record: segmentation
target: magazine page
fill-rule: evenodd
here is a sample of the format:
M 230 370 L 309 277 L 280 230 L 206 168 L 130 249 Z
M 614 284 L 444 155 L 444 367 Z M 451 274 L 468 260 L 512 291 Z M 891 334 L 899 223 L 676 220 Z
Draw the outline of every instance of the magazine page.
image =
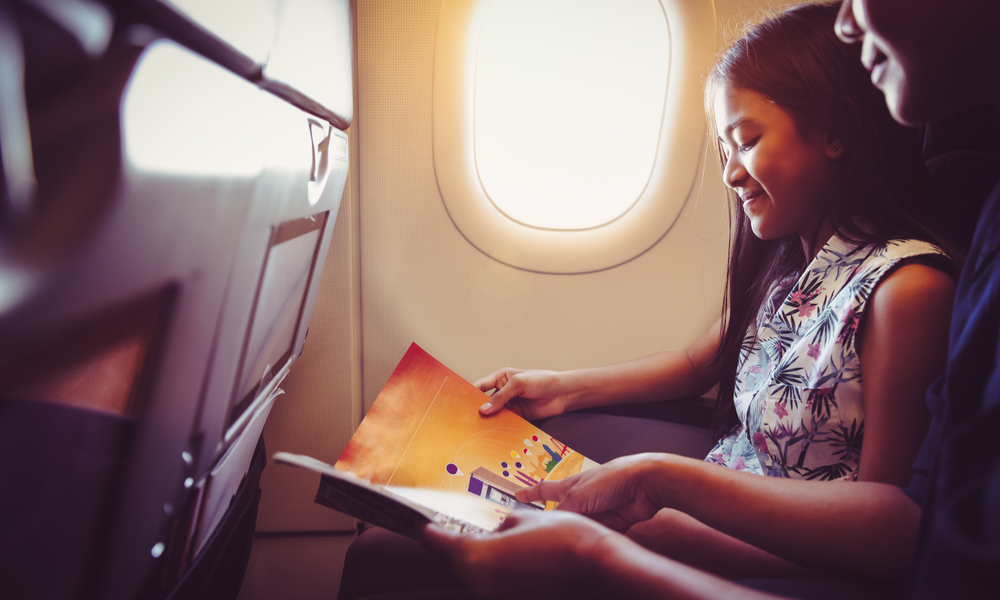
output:
M 465 533 L 484 533 L 492 530 L 496 519 L 491 503 L 480 498 L 467 495 L 431 490 L 422 490 L 415 494 L 416 498 L 399 495 L 383 487 L 371 484 L 349 473 L 340 471 L 329 465 L 312 457 L 277 451 L 273 456 L 275 463 L 311 470 L 322 475 L 316 498 L 316 502 L 372 524 L 377 525 L 420 540 L 421 529 L 429 522 L 434 522 L 447 529 Z M 428 503 L 447 507 L 447 512 L 439 512 L 428 508 Z
M 507 409 L 488 417 L 481 416 L 477 409 L 485 400 L 485 395 L 425 352 L 417 344 L 412 344 L 379 395 L 337 462 L 335 467 L 438 511 L 449 513 L 443 496 L 427 493 L 432 490 L 477 496 L 488 501 L 494 514 L 490 531 L 516 508 L 551 508 L 555 505 L 521 504 L 514 496 L 517 489 L 571 476 L 597 464 L 574 451 Z

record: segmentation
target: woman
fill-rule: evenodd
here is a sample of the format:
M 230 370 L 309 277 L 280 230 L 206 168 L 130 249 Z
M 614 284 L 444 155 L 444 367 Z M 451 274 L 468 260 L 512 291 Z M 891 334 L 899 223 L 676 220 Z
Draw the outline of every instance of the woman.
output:
M 497 390 L 480 410 L 487 416 L 506 406 L 530 420 L 597 405 L 702 395 L 718 382 L 722 438 L 707 460 L 729 467 L 662 454 L 628 456 L 560 482 L 546 483 L 518 492 L 519 500 L 557 499 L 562 510 L 590 515 L 593 521 L 568 514 L 521 515 L 507 520 L 501 533 L 479 539 L 462 539 L 429 528 L 427 542 L 444 553 L 475 588 L 490 594 L 541 585 L 554 594 L 601 585 L 609 572 L 656 587 L 656 571 L 642 566 L 652 556 L 594 520 L 666 555 L 729 577 L 760 577 L 812 569 L 893 581 L 906 572 L 911 549 L 902 532 L 914 531 L 918 513 L 903 512 L 871 522 L 869 509 L 900 494 L 928 424 L 923 391 L 944 365 L 953 282 L 951 261 L 919 208 L 926 186 L 916 134 L 895 124 L 859 62 L 858 48 L 842 45 L 832 32 L 837 6 L 798 6 L 753 29 L 726 52 L 708 78 L 705 105 L 717 132 L 725 182 L 737 197 L 723 318 L 684 352 L 664 352 L 616 366 L 568 372 L 501 370 L 475 383 L 482 391 Z M 814 483 L 808 479 L 855 480 L 859 483 Z M 858 532 L 867 532 L 866 543 L 858 545 Z

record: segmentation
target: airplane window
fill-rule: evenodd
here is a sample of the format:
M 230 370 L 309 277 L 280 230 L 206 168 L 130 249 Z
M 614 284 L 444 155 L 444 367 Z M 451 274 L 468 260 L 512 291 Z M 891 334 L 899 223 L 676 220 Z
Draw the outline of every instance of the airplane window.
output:
M 475 83 L 475 161 L 485 192 L 501 212 L 522 224 L 551 229 L 583 229 L 602 225 L 621 215 L 637 201 L 648 180 L 653 164 L 663 115 L 669 67 L 670 38 L 664 13 L 658 0 L 585 2 L 573 0 L 492 0 L 485 14 L 479 36 Z M 605 118 L 615 121 L 613 127 L 598 126 Z
M 435 45 L 432 116 L 434 169 L 443 203 L 453 224 L 472 245 L 498 261 L 517 268 L 544 273 L 583 273 L 616 267 L 644 253 L 667 234 L 691 193 L 707 147 L 702 92 L 703 79 L 713 63 L 716 36 L 714 3 L 707 0 L 449 0 L 441 3 Z

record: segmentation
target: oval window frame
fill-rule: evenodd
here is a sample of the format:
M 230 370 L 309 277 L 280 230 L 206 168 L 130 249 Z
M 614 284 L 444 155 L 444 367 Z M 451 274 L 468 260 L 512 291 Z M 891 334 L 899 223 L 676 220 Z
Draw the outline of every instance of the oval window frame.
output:
M 563 274 L 592 272 L 611 268 L 632 260 L 654 246 L 672 227 L 692 190 L 700 164 L 706 137 L 703 103 L 703 78 L 714 62 L 716 32 L 715 8 L 712 0 L 660 0 L 670 35 L 670 60 L 666 98 L 656 154 L 648 184 L 634 204 L 622 215 L 600 226 L 578 230 L 543 229 L 519 223 L 506 216 L 490 200 L 480 182 L 475 160 L 474 117 L 475 63 L 479 29 L 491 0 L 442 0 L 435 45 L 432 109 L 433 155 L 435 175 L 445 208 L 454 225 L 473 246 L 499 262 L 527 271 Z

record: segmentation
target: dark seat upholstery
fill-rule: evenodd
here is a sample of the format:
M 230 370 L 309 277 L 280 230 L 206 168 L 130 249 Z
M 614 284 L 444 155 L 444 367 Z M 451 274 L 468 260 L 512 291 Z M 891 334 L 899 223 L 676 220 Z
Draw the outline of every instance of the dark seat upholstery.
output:
M 963 249 L 969 248 L 981 208 L 989 193 L 1000 179 L 1000 111 L 986 107 L 966 111 L 953 117 L 928 123 L 924 129 L 923 153 L 933 185 L 933 195 L 930 212 L 953 236 Z
M 967 250 L 970 246 L 980 211 L 990 192 L 1000 179 L 1000 153 L 958 150 L 941 154 L 927 160 L 927 165 L 933 184 L 933 199 L 930 209 L 932 216 L 948 230 L 963 249 Z

